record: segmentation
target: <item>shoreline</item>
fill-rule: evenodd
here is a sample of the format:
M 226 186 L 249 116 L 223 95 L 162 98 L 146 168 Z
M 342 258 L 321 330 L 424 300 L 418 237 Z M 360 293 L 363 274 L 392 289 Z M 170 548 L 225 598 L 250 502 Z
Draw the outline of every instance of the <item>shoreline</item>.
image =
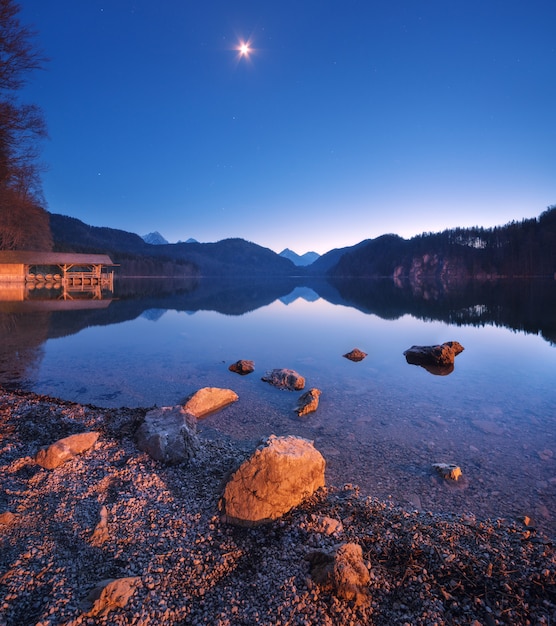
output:
M 278 521 L 254 528 L 240 528 L 221 522 L 217 505 L 227 475 L 252 451 L 239 444 L 201 436 L 201 451 L 189 465 L 163 466 L 135 448 L 133 435 L 147 409 L 104 409 L 25 392 L 9 392 L 0 388 L 0 473 L 1 477 L 0 514 L 5 523 L 0 523 L 0 625 L 115 624 L 339 624 L 547 624 L 556 623 L 556 552 L 553 540 L 533 528 L 500 520 L 480 520 L 469 514 L 459 516 L 407 510 L 361 494 L 354 485 L 327 486 Z M 312 580 L 310 558 L 315 551 L 327 552 L 347 542 L 360 545 L 370 575 L 367 600 L 357 603 L 339 598 L 334 590 Z M 33 460 L 37 450 L 63 437 L 87 430 L 101 432 L 95 447 L 54 470 L 41 469 Z M 102 580 L 133 578 L 136 585 L 124 606 L 107 607 L 93 616 L 89 594 Z M 322 520 L 336 521 L 333 533 Z M 97 531 L 105 510 L 103 532 Z

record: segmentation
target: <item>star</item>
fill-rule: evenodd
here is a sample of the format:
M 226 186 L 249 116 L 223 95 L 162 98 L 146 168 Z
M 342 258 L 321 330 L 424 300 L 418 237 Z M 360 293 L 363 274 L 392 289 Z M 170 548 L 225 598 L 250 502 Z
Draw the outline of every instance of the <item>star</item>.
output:
M 241 41 L 237 48 L 240 57 L 249 57 L 249 56 L 252 51 L 252 50 L 248 41 Z

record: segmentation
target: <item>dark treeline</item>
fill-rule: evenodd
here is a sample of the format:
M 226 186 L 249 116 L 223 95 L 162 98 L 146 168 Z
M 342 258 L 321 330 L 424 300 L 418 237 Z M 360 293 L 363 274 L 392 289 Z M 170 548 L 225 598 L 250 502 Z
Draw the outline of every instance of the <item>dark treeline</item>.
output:
M 19 95 L 31 72 L 44 67 L 45 58 L 33 45 L 34 32 L 19 22 L 19 5 L 12 0 L 0 0 L 0 250 L 49 250 L 53 247 L 48 216 L 43 204 L 38 157 L 40 140 L 46 136 L 46 126 L 41 111 L 36 105 L 20 102 Z
M 553 277 L 556 272 L 556 205 L 550 207 L 538 217 L 491 228 L 476 227 L 447 229 L 439 233 L 424 233 L 407 240 L 395 235 L 387 235 L 371 240 L 354 250 L 346 252 L 329 273 L 334 276 L 353 276 L 407 278 L 418 281 L 424 278 L 455 280 L 474 278 L 525 277 Z

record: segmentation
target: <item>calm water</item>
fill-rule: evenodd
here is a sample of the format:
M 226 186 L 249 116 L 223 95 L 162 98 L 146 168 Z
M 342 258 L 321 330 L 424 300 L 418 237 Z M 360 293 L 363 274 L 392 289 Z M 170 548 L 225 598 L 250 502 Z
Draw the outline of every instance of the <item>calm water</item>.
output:
M 26 302 L 0 302 L 0 384 L 105 407 L 175 405 L 202 386 L 230 387 L 238 393 L 240 402 L 202 421 L 199 427 L 210 435 L 234 438 L 247 445 L 268 434 L 294 434 L 310 438 L 327 459 L 328 482 L 338 484 L 349 482 L 360 485 L 363 492 L 418 509 L 512 518 L 528 515 L 544 530 L 556 535 L 556 303 L 556 283 L 478 286 L 451 293 L 437 287 L 417 290 L 385 283 L 334 285 L 287 280 L 269 285 L 218 285 L 208 282 L 183 286 L 179 291 L 163 291 L 160 284 L 144 283 L 137 298 L 137 285 L 121 284 L 114 299 L 68 305 L 54 300 L 52 294 L 30 294 Z M 259 380 L 267 369 L 292 367 L 306 378 L 306 388 L 317 387 L 322 391 L 319 411 L 301 419 L 293 412 L 299 393 L 280 391 Z M 414 344 L 428 345 L 456 339 L 466 348 L 456 359 L 453 373 L 437 377 L 420 367 L 407 364 L 402 352 Z M 430 466 L 437 462 L 455 462 L 463 468 L 464 480 L 454 487 L 439 479 Z M 228 366 L 240 358 L 255 360 L 256 372 L 243 378 L 228 371 Z M 365 360 L 354 364 L 341 356 L 356 346 L 369 354 Z

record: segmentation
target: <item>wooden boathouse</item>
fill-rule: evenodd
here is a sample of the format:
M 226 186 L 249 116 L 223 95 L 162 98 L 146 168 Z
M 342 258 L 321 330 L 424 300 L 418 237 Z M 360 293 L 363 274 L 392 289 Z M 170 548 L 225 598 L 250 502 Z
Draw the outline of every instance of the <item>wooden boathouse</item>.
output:
M 113 272 L 112 268 L 116 266 L 108 255 L 100 254 L 91 254 L 25 251 L 0 251 L 0 284 L 21 284 L 38 287 L 46 285 L 73 288 L 84 287 L 82 288 L 102 287 L 113 291 Z

